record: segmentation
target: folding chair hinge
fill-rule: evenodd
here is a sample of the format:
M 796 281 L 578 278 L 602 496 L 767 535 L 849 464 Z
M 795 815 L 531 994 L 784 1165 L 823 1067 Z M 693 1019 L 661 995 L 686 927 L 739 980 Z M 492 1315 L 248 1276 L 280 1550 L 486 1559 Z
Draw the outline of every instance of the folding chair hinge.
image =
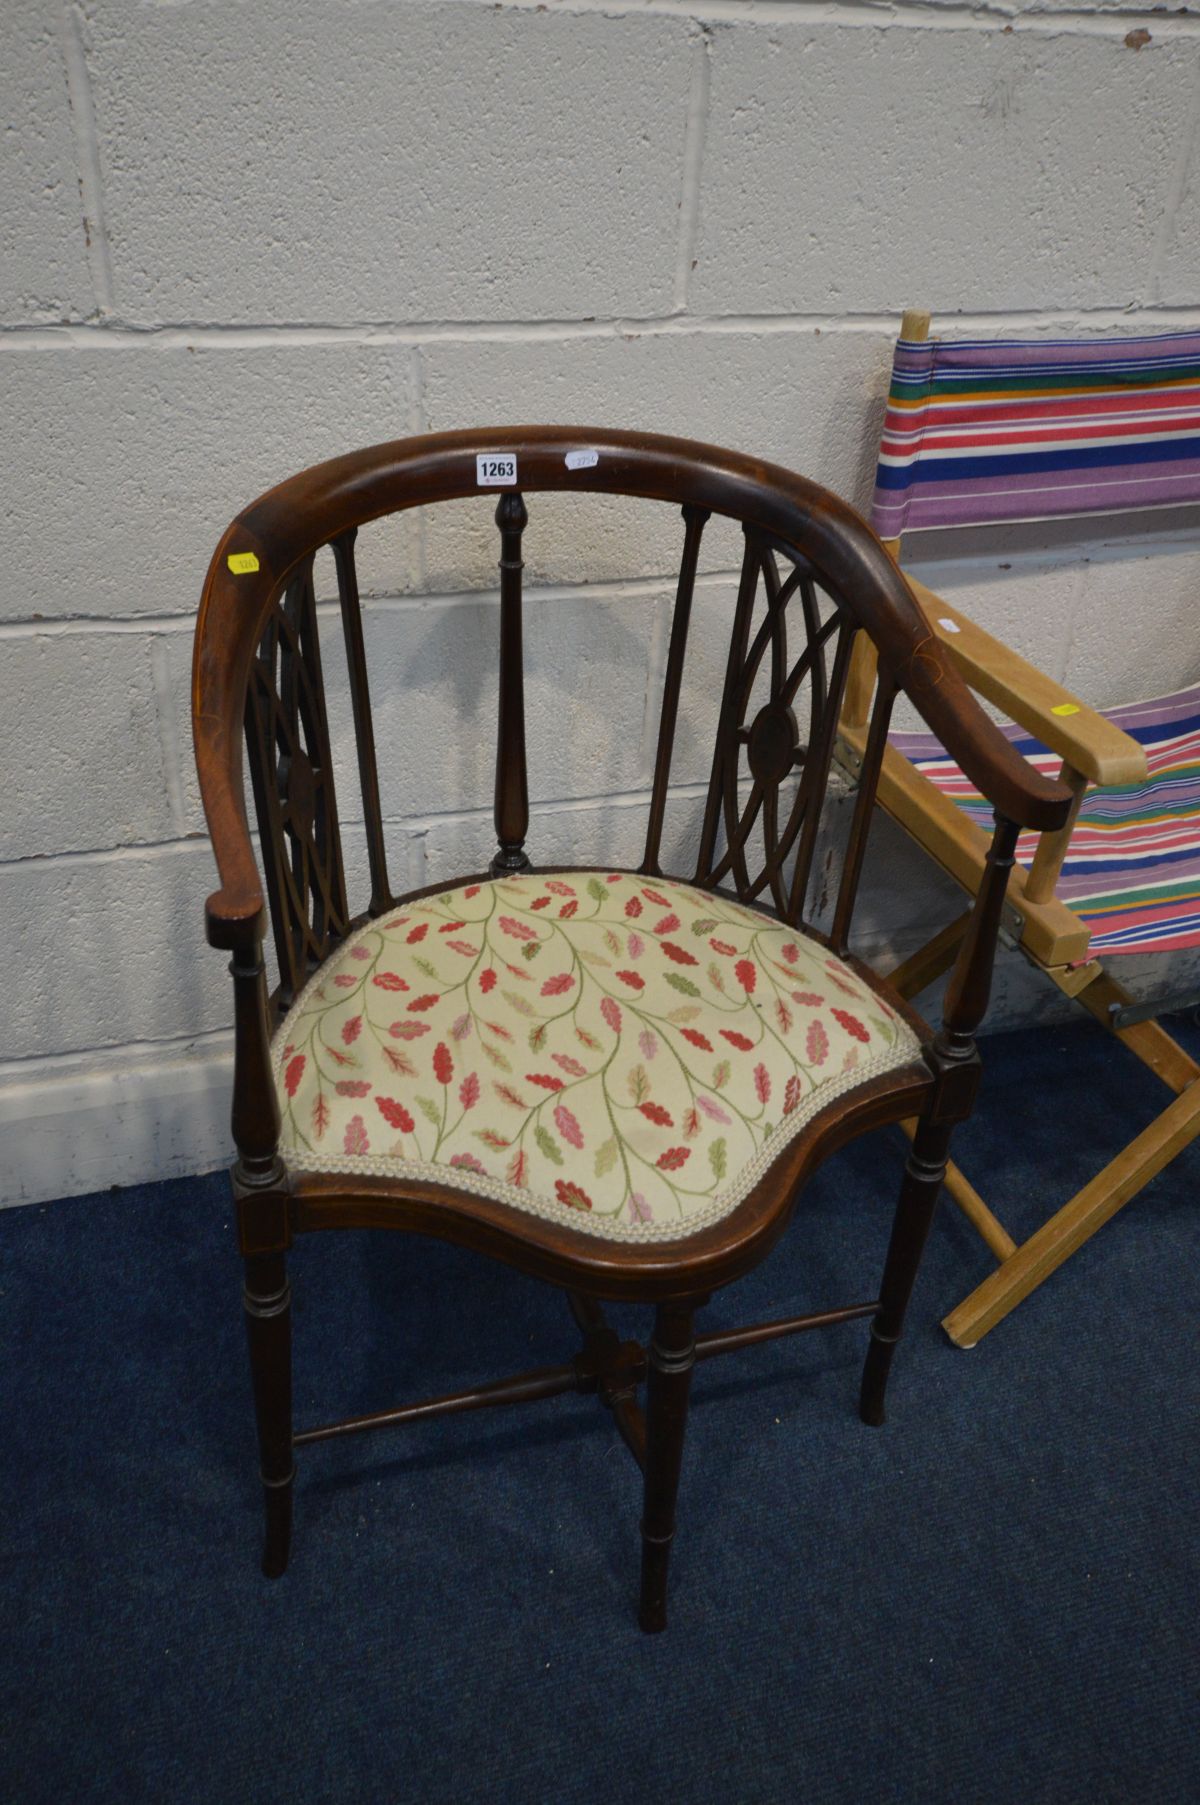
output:
M 1123 1004 L 1114 1001 L 1108 1005 L 1108 1025 L 1115 1032 L 1155 1019 L 1163 1013 L 1179 1013 L 1200 1007 L 1200 991 L 1194 990 L 1140 1002 L 1130 1002 Z

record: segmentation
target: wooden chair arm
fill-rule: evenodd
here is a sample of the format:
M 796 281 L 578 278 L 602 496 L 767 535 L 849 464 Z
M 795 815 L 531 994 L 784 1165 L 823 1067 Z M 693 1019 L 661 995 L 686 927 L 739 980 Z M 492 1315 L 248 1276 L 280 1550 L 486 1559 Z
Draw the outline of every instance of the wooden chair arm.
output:
M 242 728 L 246 674 L 256 641 L 251 635 L 210 637 L 202 630 L 207 613 L 217 603 L 235 613 L 239 600 L 226 560 L 229 549 L 246 543 L 236 524 L 225 533 L 212 559 L 201 604 L 200 621 L 193 652 L 192 703 L 193 736 L 203 803 L 221 885 L 205 902 L 206 932 L 210 945 L 234 952 L 235 959 L 247 964 L 256 958 L 265 923 L 265 898 L 246 813 L 242 779 Z M 266 595 L 271 578 L 269 569 L 253 582 L 256 591 Z
M 1147 775 L 1146 755 L 1139 743 L 980 627 L 910 574 L 908 579 L 935 632 L 969 685 L 1064 759 L 1065 763 L 1094 785 L 1109 786 L 1144 781 Z

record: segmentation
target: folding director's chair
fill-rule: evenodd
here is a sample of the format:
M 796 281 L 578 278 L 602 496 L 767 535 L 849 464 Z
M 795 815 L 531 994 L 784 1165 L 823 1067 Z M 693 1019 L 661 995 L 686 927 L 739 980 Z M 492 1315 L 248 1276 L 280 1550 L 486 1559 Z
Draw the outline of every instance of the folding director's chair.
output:
M 950 1167 L 946 1187 L 999 1261 L 998 1267 L 942 1324 L 958 1346 L 972 1347 L 1200 1133 L 1200 1067 L 1154 1019 L 1161 1011 L 1200 1003 L 1200 995 L 1138 1003 L 1104 966 L 1117 955 L 1200 946 L 1200 684 L 1161 699 L 1095 712 L 910 576 L 935 632 L 973 689 L 1010 716 L 1009 738 L 1039 769 L 1060 774 L 1077 795 L 1073 818 L 1057 833 L 1022 835 L 1008 893 L 1007 932 L 1031 964 L 1111 1031 L 1175 1093 L 1167 1108 L 1019 1247 L 959 1169 Z M 897 560 L 904 530 L 1009 523 L 1178 505 L 1200 500 L 1200 333 L 1062 341 L 939 342 L 929 337 L 929 314 L 908 312 L 897 344 L 874 498 L 873 524 Z M 984 870 L 990 811 L 930 735 L 893 732 L 884 753 L 877 801 L 967 892 L 974 893 Z M 875 670 L 865 646 L 856 653 L 841 724 L 841 757 L 854 771 L 866 749 Z M 889 975 L 901 994 L 913 997 L 949 968 L 968 919 L 965 912 Z

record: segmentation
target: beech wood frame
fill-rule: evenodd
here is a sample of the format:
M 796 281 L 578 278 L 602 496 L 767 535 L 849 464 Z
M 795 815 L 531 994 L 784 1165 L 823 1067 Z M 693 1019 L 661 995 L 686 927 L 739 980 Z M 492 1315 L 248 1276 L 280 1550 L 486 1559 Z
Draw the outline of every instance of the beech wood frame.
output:
M 969 1114 L 979 1079 L 974 1035 L 986 1006 L 997 933 L 1018 827 L 1055 830 L 1067 819 L 1072 793 L 1028 767 L 982 712 L 939 645 L 903 576 L 859 516 L 826 491 L 779 467 L 691 441 L 599 429 L 530 426 L 429 436 L 378 446 L 301 473 L 251 504 L 222 537 L 208 572 L 194 642 L 193 725 L 200 784 L 221 882 L 206 906 L 208 940 L 231 954 L 235 1023 L 234 1182 L 266 1515 L 264 1572 L 281 1574 L 288 1560 L 295 1447 L 370 1428 L 581 1389 L 598 1394 L 644 1473 L 641 1627 L 665 1627 L 667 1570 L 694 1363 L 771 1338 L 869 1315 L 872 1327 L 859 1404 L 865 1422 L 882 1423 L 887 1375 L 941 1184 L 952 1126 Z M 500 537 L 499 713 L 493 874 L 528 869 L 521 582 L 525 495 L 549 489 L 626 494 L 671 503 L 683 510 L 684 542 L 641 874 L 661 874 L 659 854 L 700 534 L 711 512 L 740 520 L 747 541 L 697 870 L 688 881 L 714 889 L 729 878 L 738 897 L 812 933 L 803 911 L 841 699 L 856 639 L 869 638 L 882 674 L 831 934 L 819 936 L 917 1030 L 921 1057 L 831 1102 L 787 1145 L 750 1195 L 721 1222 L 672 1242 L 611 1242 L 447 1186 L 375 1177 L 289 1172 L 281 1154 L 269 1035 L 296 990 L 354 927 L 402 901 L 390 894 L 353 544 L 359 526 L 388 513 L 477 494 L 477 456 L 515 453 L 520 482 L 501 488 L 496 514 Z M 287 1247 L 300 1232 L 384 1226 L 474 1247 L 565 1290 L 585 1344 L 573 1362 L 297 1433 L 292 1425 Z M 955 969 L 937 1034 L 848 951 L 848 936 L 892 698 L 903 689 L 998 810 L 985 876 L 957 946 Z M 917 1123 L 877 1299 L 747 1328 L 695 1335 L 694 1314 L 713 1292 L 758 1264 L 785 1230 L 804 1178 L 839 1146 L 873 1127 L 910 1119 Z M 371 878 L 368 910 L 352 918 L 346 901 L 313 606 L 311 557 L 332 545 L 342 607 Z M 603 1318 L 602 1299 L 644 1301 L 656 1312 L 649 1349 L 619 1340 Z M 753 871 L 737 779 L 747 758 L 768 851 L 762 871 Z M 243 791 L 242 735 L 245 728 L 267 879 L 259 880 Z M 813 733 L 803 748 L 790 707 L 798 667 L 810 688 Z M 783 618 L 795 602 L 809 648 L 788 674 Z M 771 666 L 771 701 L 748 726 L 744 718 L 758 660 Z M 263 947 L 269 901 L 280 965 L 280 989 L 268 997 Z M 781 828 L 782 783 L 800 768 L 796 805 Z M 767 591 L 767 622 L 749 642 L 759 578 Z M 817 589 L 834 606 L 828 631 L 819 616 Z M 594 452 L 592 464 L 568 469 L 568 452 Z M 832 678 L 822 650 L 837 634 Z

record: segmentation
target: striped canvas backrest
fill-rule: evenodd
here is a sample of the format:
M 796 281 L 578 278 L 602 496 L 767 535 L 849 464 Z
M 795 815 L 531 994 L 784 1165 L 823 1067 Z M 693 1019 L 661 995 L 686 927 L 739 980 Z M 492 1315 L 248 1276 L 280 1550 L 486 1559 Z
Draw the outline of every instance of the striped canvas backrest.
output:
M 1175 333 L 1136 338 L 1097 338 L 1081 341 L 897 341 L 871 519 L 881 538 L 899 538 L 906 530 L 1044 519 L 1174 505 L 1200 500 L 1200 333 Z

